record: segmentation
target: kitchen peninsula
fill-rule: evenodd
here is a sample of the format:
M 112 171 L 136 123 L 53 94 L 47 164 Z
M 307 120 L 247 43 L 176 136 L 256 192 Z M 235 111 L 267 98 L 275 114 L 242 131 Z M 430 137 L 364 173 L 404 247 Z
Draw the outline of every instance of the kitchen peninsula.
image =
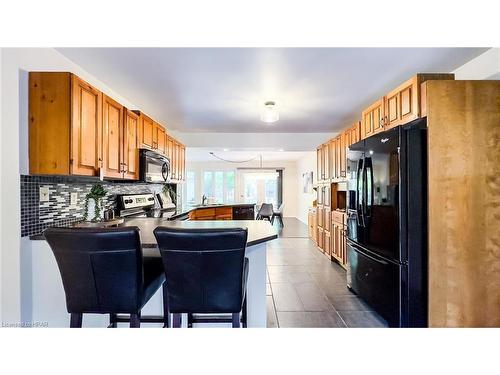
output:
M 239 227 L 248 229 L 248 238 L 245 256 L 249 259 L 249 270 L 247 286 L 247 311 L 248 327 L 266 327 L 266 254 L 267 242 L 277 238 L 276 231 L 269 222 L 253 220 L 188 221 L 172 220 L 164 218 L 143 218 L 126 219 L 121 226 L 137 226 L 140 230 L 143 253 L 150 256 L 160 256 L 153 231 L 158 226 L 182 228 L 232 228 Z M 69 316 L 66 312 L 64 290 L 55 259 L 49 246 L 42 236 L 36 236 L 31 239 L 39 239 L 32 242 L 33 250 L 33 281 L 32 285 L 33 307 L 33 320 L 48 322 L 48 327 L 67 327 L 69 322 Z M 160 289 L 142 309 L 143 316 L 152 315 L 162 315 L 162 299 Z M 104 327 L 108 325 L 107 316 L 101 315 L 92 315 L 84 320 L 84 326 L 91 327 Z M 50 304 L 45 303 L 50 300 Z

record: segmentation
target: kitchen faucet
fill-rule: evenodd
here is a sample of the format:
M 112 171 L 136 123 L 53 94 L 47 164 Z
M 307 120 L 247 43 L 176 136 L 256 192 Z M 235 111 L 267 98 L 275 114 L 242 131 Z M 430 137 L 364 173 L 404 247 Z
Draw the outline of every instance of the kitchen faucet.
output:
M 203 194 L 202 199 L 202 205 L 205 205 L 205 201 L 207 201 L 207 197 Z

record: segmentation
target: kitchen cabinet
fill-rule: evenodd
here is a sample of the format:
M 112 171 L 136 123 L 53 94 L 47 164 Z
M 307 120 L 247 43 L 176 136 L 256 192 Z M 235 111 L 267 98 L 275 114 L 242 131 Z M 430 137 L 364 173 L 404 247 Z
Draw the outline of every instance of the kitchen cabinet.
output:
M 316 213 L 316 209 L 317 208 L 313 207 L 308 209 L 308 229 L 309 237 L 315 242 L 317 242 L 317 224 Z
M 115 178 L 123 178 L 123 153 L 124 127 L 124 108 L 122 105 L 106 95 L 103 95 L 103 171 L 104 177 Z
M 356 122 L 356 123 L 346 130 L 346 147 L 350 147 L 349 146 L 358 142 L 361 140 L 361 124 L 360 122 Z
M 385 99 L 381 98 L 371 105 L 366 109 L 362 113 L 362 118 L 361 135 L 362 139 L 366 138 L 383 130 L 384 126 L 384 100 Z
M 124 114 L 124 126 L 123 149 L 122 157 L 123 157 L 122 165 L 123 169 L 123 179 L 139 180 L 139 150 L 138 146 L 139 142 L 138 134 L 139 122 L 140 120 L 138 115 L 129 110 L 125 109 Z
M 330 145 L 329 147 L 330 141 L 322 146 L 322 150 L 323 162 L 322 166 L 323 178 L 324 181 L 329 181 L 330 177 L 331 179 L 330 172 L 330 165 L 329 167 L 330 161 Z
M 71 73 L 63 72 L 29 72 L 29 164 L 30 174 L 97 176 L 102 165 L 102 95 L 100 91 Z
M 345 212 L 335 210 L 331 212 L 332 238 L 332 247 L 331 252 L 332 258 L 336 260 L 341 266 L 345 268 L 347 264 L 347 255 L 346 248 L 347 250 L 346 229 L 346 225 Z
M 324 232 L 323 228 L 322 228 L 318 226 L 318 238 L 317 245 L 320 251 L 324 252 Z
M 323 250 L 325 255 L 329 257 L 330 259 L 331 255 L 331 235 L 330 231 L 328 231 L 324 230 L 324 248 Z
M 154 123 L 154 136 L 153 143 L 156 150 L 158 152 L 164 155 L 166 155 L 166 132 L 164 128 L 159 124 L 158 123 Z
M 140 117 L 139 122 L 139 148 L 147 148 L 153 150 L 155 149 L 156 140 L 155 129 L 154 121 L 149 117 L 143 113 L 137 111 Z

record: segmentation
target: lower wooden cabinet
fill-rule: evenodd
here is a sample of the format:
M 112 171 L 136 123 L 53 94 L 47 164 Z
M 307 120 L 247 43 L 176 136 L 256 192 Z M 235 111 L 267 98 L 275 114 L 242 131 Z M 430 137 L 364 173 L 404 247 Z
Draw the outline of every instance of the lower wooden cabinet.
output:
M 332 258 L 336 260 L 339 264 L 345 268 L 347 264 L 347 255 L 346 248 L 347 250 L 346 227 L 346 220 L 345 213 L 341 211 L 332 211 L 332 245 L 331 254 Z
M 188 216 L 190 220 L 232 220 L 233 216 L 232 212 L 232 207 L 211 207 L 209 208 L 199 208 L 190 212 Z
M 322 251 L 324 251 L 324 230 L 322 227 L 318 227 L 318 239 L 317 244 L 318 248 Z
M 329 258 L 331 255 L 331 232 L 326 230 L 324 230 L 324 254 L 328 256 Z

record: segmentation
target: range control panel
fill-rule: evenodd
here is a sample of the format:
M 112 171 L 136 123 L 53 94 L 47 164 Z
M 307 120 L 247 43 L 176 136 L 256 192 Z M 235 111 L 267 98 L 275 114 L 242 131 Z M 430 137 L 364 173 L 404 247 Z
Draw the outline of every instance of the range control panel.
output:
M 140 208 L 149 207 L 155 205 L 155 199 L 153 193 L 149 193 L 145 194 L 141 194 L 123 195 L 119 197 L 123 209 Z

